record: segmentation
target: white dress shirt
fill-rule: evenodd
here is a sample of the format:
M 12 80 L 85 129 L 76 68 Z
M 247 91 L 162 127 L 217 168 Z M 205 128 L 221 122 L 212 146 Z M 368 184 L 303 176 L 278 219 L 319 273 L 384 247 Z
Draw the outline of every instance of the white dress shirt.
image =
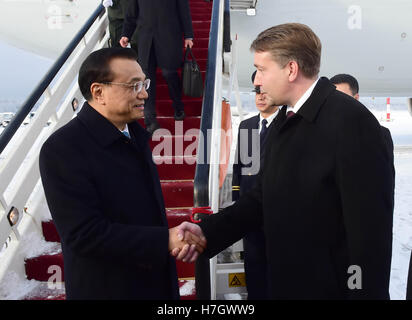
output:
M 266 118 L 266 119 L 267 121 L 267 127 L 268 129 L 270 125 L 273 120 L 277 115 L 279 112 L 280 108 L 278 108 L 276 112 L 273 113 L 273 114 Z M 264 119 L 260 113 L 259 116 L 259 134 L 260 134 L 262 127 L 262 120 L 265 119 L 265 117 Z
M 292 111 L 295 113 L 299 112 L 298 111 L 311 95 L 319 79 L 319 77 L 307 90 L 296 103 L 295 106 L 287 106 L 286 115 L 287 113 L 287 112 Z

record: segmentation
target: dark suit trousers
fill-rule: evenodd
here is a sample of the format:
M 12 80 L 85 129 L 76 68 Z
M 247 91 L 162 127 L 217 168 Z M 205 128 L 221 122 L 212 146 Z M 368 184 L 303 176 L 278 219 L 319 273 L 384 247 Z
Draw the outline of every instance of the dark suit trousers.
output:
M 145 73 L 147 78 L 150 78 L 151 82 L 148 94 L 149 96 L 145 103 L 144 113 L 146 125 L 150 124 L 156 117 L 156 110 L 155 106 L 156 94 L 156 75 L 157 63 L 154 44 L 152 44 L 150 53 L 148 66 L 148 70 L 143 70 Z M 182 85 L 181 80 L 178 74 L 177 70 L 162 69 L 162 75 L 165 79 L 168 86 L 169 95 L 172 101 L 172 106 L 175 112 L 183 111 L 184 107 L 182 101 Z
M 248 296 L 248 300 L 264 300 L 268 299 L 267 261 L 266 256 L 266 247 L 264 234 L 263 230 L 249 232 L 243 239 L 244 255 L 244 263 Z

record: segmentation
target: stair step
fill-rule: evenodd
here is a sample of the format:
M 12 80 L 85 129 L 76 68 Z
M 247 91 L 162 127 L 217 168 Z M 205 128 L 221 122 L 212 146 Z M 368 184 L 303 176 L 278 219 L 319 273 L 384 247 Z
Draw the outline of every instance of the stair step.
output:
M 212 7 L 212 4 L 207 2 L 190 2 L 190 8 L 192 12 L 196 9 L 206 9 L 210 11 L 211 11 Z
M 194 186 L 193 181 L 162 181 L 161 184 L 166 208 L 187 207 L 193 207 L 193 196 Z
M 173 109 L 171 100 L 157 100 L 156 103 L 156 111 L 158 116 L 161 117 L 170 117 L 174 116 L 174 109 Z M 203 101 L 199 99 L 193 101 L 187 102 L 189 101 L 183 101 L 183 102 L 185 106 L 185 112 L 186 116 L 190 117 L 197 116 L 201 116 L 202 102 Z
M 194 30 L 194 36 L 195 40 L 197 38 L 204 38 L 209 37 L 210 29 L 206 29 L 206 28 L 204 29 L 200 29 Z
M 49 273 L 48 270 L 50 266 L 59 266 L 62 271 L 62 277 L 63 277 L 62 281 L 64 281 L 64 269 L 63 256 L 61 252 L 56 254 L 46 254 L 31 258 L 26 259 L 25 262 L 26 275 L 28 280 L 32 280 L 32 279 L 40 281 L 45 281 L 47 282 L 50 277 L 52 277 L 55 272 L 54 271 Z
M 160 156 L 158 157 L 154 157 L 154 160 L 157 165 L 158 172 L 160 180 L 190 180 L 194 178 L 196 166 L 196 156 Z
M 58 253 L 52 254 L 45 254 L 31 258 L 26 259 L 25 262 L 26 275 L 28 280 L 46 281 L 56 272 L 52 270 L 48 273 L 49 266 L 59 266 L 62 271 L 63 282 L 64 280 L 64 265 L 62 252 Z M 190 221 L 191 209 L 187 208 L 185 209 L 166 209 L 167 220 L 170 228 L 174 227 L 185 221 Z M 178 260 L 176 263 L 179 278 L 183 278 L 194 277 L 194 264 L 184 263 Z M 42 224 L 48 229 L 48 234 L 51 235 L 54 231 L 54 236 L 58 236 L 53 221 L 49 221 Z M 193 186 L 193 182 L 179 182 L 181 189 L 189 189 Z M 166 184 L 171 184 L 171 182 L 162 182 Z M 193 196 L 193 189 L 191 193 Z M 183 192 L 188 192 L 187 190 Z
M 35 280 L 39 281 L 46 282 L 55 274 L 55 271 L 48 272 L 49 267 L 52 266 L 54 271 L 56 266 L 60 267 L 62 271 L 62 281 L 64 281 L 64 262 L 62 253 L 57 254 L 49 255 L 41 255 L 34 258 L 26 259 L 25 264 L 27 279 L 30 280 Z M 194 277 L 195 273 L 195 263 L 185 263 L 180 261 L 176 261 L 177 274 L 179 278 L 183 278 Z
M 164 131 L 160 133 L 162 135 L 166 135 L 175 134 L 175 130 L 177 130 L 184 134 L 190 129 L 199 129 L 200 127 L 200 117 L 187 117 L 182 121 L 177 121 L 172 117 L 157 117 L 157 120 L 161 128 L 164 129 L 168 130 L 170 132 Z M 145 128 L 144 119 L 139 119 L 138 122 Z
M 199 59 L 195 56 L 197 64 L 199 65 L 200 71 L 206 71 L 207 59 Z M 156 78 L 158 81 L 162 81 L 164 80 L 162 74 L 161 69 L 158 68 L 156 71 Z M 180 69 L 178 69 L 179 76 L 181 77 L 182 75 L 182 70 Z M 165 81 L 164 83 L 166 83 Z M 209 42 L 209 39 L 208 40 Z
M 169 228 L 173 228 L 180 224 L 184 221 L 190 221 L 191 208 L 181 208 L 182 207 L 192 207 L 190 206 L 185 206 L 179 205 L 180 208 L 172 208 L 166 209 L 166 213 L 167 221 L 169 225 Z M 58 234 L 55 226 L 53 220 L 52 220 L 42 222 L 43 228 L 48 228 L 47 232 L 50 236 L 45 240 L 47 241 L 60 242 L 60 238 Z M 162 187 L 165 186 L 165 188 L 170 187 L 173 183 L 177 184 L 181 188 L 186 190 L 184 192 L 188 192 L 187 189 L 192 189 L 191 198 L 193 198 L 193 180 L 180 181 L 176 181 L 161 181 Z M 58 237 L 59 241 L 53 241 Z M 29 260 L 34 258 L 30 258 Z
M 197 62 L 197 59 L 207 59 L 208 55 L 208 48 L 194 47 L 193 46 L 191 50 Z M 182 53 L 183 55 L 185 52 L 185 50 L 183 50 Z
M 183 280 L 180 280 L 178 281 L 179 285 L 179 289 L 181 300 L 196 300 L 196 295 L 195 280 L 193 279 L 187 279 Z
M 183 222 L 186 221 L 190 222 L 191 210 L 191 208 L 168 208 L 170 209 L 166 209 L 166 214 L 168 222 L 169 228 L 172 228 L 179 225 Z
M 47 221 L 42 221 L 42 228 L 44 237 L 46 241 L 53 242 L 61 242 L 60 237 L 55 226 L 54 222 L 51 220 Z
M 193 6 L 195 7 L 191 8 L 191 14 L 203 14 L 205 18 L 211 15 L 211 8 L 210 8 L 206 6 Z
M 156 100 L 160 99 L 162 100 L 166 99 L 170 99 L 169 90 L 167 84 L 160 84 L 156 86 Z M 186 98 L 194 98 L 192 97 L 188 97 L 183 94 L 182 96 L 182 100 Z M 149 90 L 148 94 L 152 94 L 151 88 L 149 88 Z M 206 78 L 202 78 L 203 82 L 203 86 Z M 196 98 L 194 99 L 198 99 L 200 98 Z
M 166 208 L 188 207 L 192 207 L 193 197 L 193 181 L 188 180 L 186 181 L 161 181 L 162 191 L 165 196 Z M 173 227 L 178 225 L 184 221 L 190 221 L 191 209 L 166 209 L 166 211 L 169 227 Z M 60 242 L 60 238 L 54 223 L 52 219 L 48 221 L 43 221 L 42 226 L 45 240 L 51 242 Z M 184 202 L 178 204 L 176 199 L 170 199 L 172 196 L 178 198 L 188 197 L 188 199 L 185 198 Z M 34 258 L 26 259 L 31 263 Z M 190 199 L 191 204 L 188 204 Z
M 150 141 L 150 145 L 152 152 L 153 156 L 182 155 L 195 155 L 198 147 L 198 132 L 194 135 L 190 134 L 182 135 L 157 135 L 162 131 L 157 131 L 152 137 Z
M 156 85 L 159 86 L 167 86 L 167 82 L 166 81 L 161 74 L 160 68 L 156 75 Z M 206 71 L 204 70 L 202 71 L 201 69 L 201 74 L 203 81 L 205 81 L 206 73 Z M 181 73 L 181 69 L 179 69 L 178 72 L 180 79 L 182 79 Z M 204 67 L 206 68 L 206 64 L 207 60 L 205 59 L 200 59 L 205 63 Z M 197 60 L 199 67 L 200 69 L 199 61 Z

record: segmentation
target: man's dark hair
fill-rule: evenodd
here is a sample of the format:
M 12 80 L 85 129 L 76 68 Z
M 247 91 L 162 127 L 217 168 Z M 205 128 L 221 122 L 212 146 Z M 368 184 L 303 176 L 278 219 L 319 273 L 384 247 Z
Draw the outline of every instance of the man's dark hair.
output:
M 82 94 L 87 101 L 92 101 L 92 95 L 90 91 L 91 84 L 97 82 L 95 83 L 111 82 L 113 79 L 113 73 L 109 65 L 112 59 L 121 58 L 133 60 L 137 60 L 137 56 L 133 50 L 128 48 L 115 47 L 117 48 L 105 48 L 92 52 L 85 60 L 80 67 L 78 81 L 79 87 Z
M 358 82 L 355 77 L 352 76 L 348 74 L 338 74 L 334 76 L 329 80 L 334 84 L 337 85 L 337 84 L 346 83 L 348 84 L 350 89 L 352 93 L 352 95 L 359 93 L 359 86 Z

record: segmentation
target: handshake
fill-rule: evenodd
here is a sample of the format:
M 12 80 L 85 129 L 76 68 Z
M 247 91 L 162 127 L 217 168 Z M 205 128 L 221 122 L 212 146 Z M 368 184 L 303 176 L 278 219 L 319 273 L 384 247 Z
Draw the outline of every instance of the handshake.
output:
M 183 222 L 183 223 L 176 227 L 169 229 L 169 253 L 173 256 L 178 260 L 182 260 L 184 262 L 192 262 L 196 261 L 197 257 L 205 250 L 207 242 L 205 237 L 200 227 L 196 224 L 187 222 Z
M 201 253 L 205 250 L 207 242 L 201 228 L 196 223 L 199 222 L 198 217 L 204 215 L 209 215 L 213 213 L 210 207 L 197 207 L 192 209 L 191 221 L 195 223 L 184 222 L 179 225 L 179 226 L 169 229 L 169 253 L 178 260 L 191 263 L 195 261 Z

